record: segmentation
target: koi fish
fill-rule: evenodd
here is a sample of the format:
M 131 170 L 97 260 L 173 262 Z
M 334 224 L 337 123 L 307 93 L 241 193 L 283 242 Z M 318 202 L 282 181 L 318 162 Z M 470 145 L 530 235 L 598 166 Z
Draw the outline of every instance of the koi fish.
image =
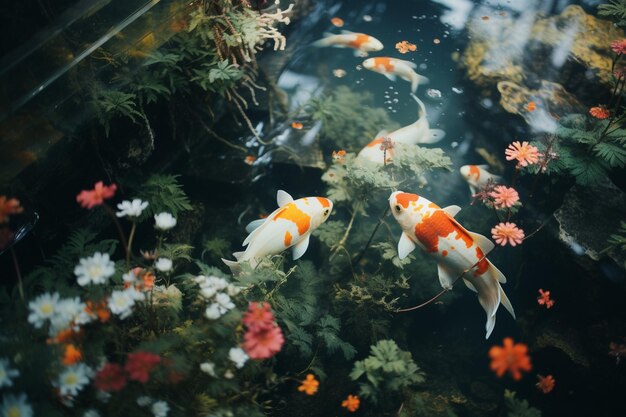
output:
M 515 314 L 511 304 L 499 283 L 507 282 L 504 276 L 487 258 L 482 259 L 495 245 L 484 236 L 468 231 L 455 220 L 454 216 L 460 211 L 460 207 L 454 205 L 442 208 L 423 197 L 413 194 L 398 191 L 391 194 L 389 202 L 393 215 L 402 228 L 402 234 L 398 244 L 398 258 L 403 259 L 418 246 L 435 258 L 438 264 L 439 281 L 443 288 L 450 289 L 457 278 L 467 269 L 473 265 L 478 264 L 463 276 L 463 280 L 467 287 L 477 293 L 479 301 L 487 315 L 486 330 L 486 339 L 490 336 L 495 325 L 496 311 L 501 303 L 515 319 Z
M 234 275 L 240 272 L 242 262 L 249 262 L 252 267 L 256 267 L 260 259 L 266 256 L 280 253 L 286 249 L 292 248 L 293 260 L 299 259 L 307 250 L 311 233 L 318 227 L 327 220 L 333 207 L 332 201 L 322 197 L 307 197 L 295 200 L 286 191 L 281 190 L 277 191 L 277 202 L 279 207 L 266 218 L 253 221 L 246 226 L 246 230 L 249 234 L 242 244 L 247 247 L 245 251 L 232 253 L 236 261 L 221 259 L 229 267 Z
M 419 84 L 424 84 L 429 82 L 428 78 L 418 74 L 413 70 L 418 66 L 413 62 L 387 57 L 367 58 L 362 64 L 364 68 L 385 75 L 390 80 L 395 82 L 397 76 L 411 83 L 411 91 L 415 93 Z
M 498 183 L 503 179 L 500 176 L 492 174 L 488 172 L 489 166 L 487 165 L 465 165 L 460 168 L 460 173 L 469 185 L 470 190 L 473 196 L 480 189 L 485 187 L 489 182 Z
M 381 146 L 385 139 L 389 139 L 393 143 L 416 144 L 432 144 L 437 142 L 445 137 L 445 132 L 440 129 L 430 129 L 423 102 L 414 95 L 411 94 L 418 104 L 419 109 L 418 114 L 418 120 L 410 125 L 405 126 L 390 133 L 383 130 L 378 133 L 374 139 L 359 152 L 358 157 L 364 158 L 382 165 L 385 153 Z M 393 158 L 393 147 L 386 150 L 387 163 L 391 162 Z
M 368 56 L 367 52 L 379 51 L 383 49 L 383 44 L 377 39 L 369 35 L 361 33 L 356 33 L 345 30 L 341 30 L 341 34 L 325 33 L 323 38 L 313 43 L 312 46 L 323 47 L 330 46 L 340 48 L 351 48 L 355 49 L 355 56 Z

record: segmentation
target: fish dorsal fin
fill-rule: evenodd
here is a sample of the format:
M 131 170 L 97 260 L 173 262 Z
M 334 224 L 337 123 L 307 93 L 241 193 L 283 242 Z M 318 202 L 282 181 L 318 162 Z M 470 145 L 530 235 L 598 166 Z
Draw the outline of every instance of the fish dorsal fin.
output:
M 489 165 L 485 164 L 481 164 L 483 165 L 475 165 L 479 168 L 484 170 L 488 170 L 490 168 Z
M 278 190 L 277 195 L 277 203 L 279 207 L 282 207 L 294 201 L 294 200 L 291 195 L 286 192 L 282 190 Z
M 324 32 L 323 35 L 324 38 L 327 38 L 332 36 L 336 36 L 336 34 L 331 32 Z
M 378 139 L 379 138 L 388 136 L 389 132 L 385 129 L 381 129 L 376 135 L 374 139 Z
M 252 221 L 251 221 L 246 227 L 245 229 L 247 233 L 251 233 L 252 232 L 262 225 L 266 220 L 267 219 L 260 219 Z
M 396 75 L 394 74 L 386 73 L 382 74 L 391 81 L 395 82 L 397 79 Z
M 444 211 L 452 217 L 454 218 L 461 210 L 461 209 L 459 206 L 455 205 L 451 205 L 446 207 L 442 209 Z
M 410 67 L 410 68 L 415 69 L 417 68 L 417 64 L 414 62 L 405 60 L 401 60 L 397 59 L 397 62 L 403 63 Z
M 238 260 L 243 256 L 244 252 L 244 251 L 238 251 L 240 252 L 235 252 L 232 254 L 234 258 Z
M 438 264 L 438 274 L 441 286 L 445 289 L 451 289 L 453 286 L 453 284 L 456 279 L 456 275 L 452 274 L 447 268 L 440 264 Z
M 491 251 L 494 247 L 495 246 L 493 242 L 484 236 L 473 232 L 468 231 L 468 232 L 473 239 L 476 245 L 486 254 L 486 253 Z
M 301 240 L 295 245 L 292 248 L 293 261 L 294 260 L 296 260 L 303 256 L 307 249 L 309 244 L 310 238 L 310 234 L 308 234 Z
M 407 234 L 403 232 L 400 239 L 398 243 L 398 255 L 400 259 L 404 259 L 416 248 L 416 244 L 411 240 Z
M 358 34 L 354 32 L 347 30 L 343 29 L 339 31 L 343 34 Z

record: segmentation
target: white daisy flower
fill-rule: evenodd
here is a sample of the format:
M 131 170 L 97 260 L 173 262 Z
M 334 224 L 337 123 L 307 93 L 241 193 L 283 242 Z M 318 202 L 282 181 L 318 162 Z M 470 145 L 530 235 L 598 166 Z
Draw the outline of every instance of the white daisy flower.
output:
M 227 288 L 227 294 L 232 297 L 240 293 L 241 289 L 242 288 L 231 284 L 229 284 Z
M 133 301 L 143 301 L 146 299 L 146 295 L 142 292 L 138 291 L 134 286 L 130 286 L 132 287 L 129 287 L 124 290 Z
M 59 294 L 55 292 L 54 294 L 46 293 L 42 294 L 32 301 L 29 302 L 29 308 L 31 311 L 28 318 L 29 323 L 33 324 L 37 328 L 41 328 L 46 321 L 53 317 L 55 313 L 59 299 Z
M 57 306 L 56 313 L 51 319 L 51 332 L 54 333 L 69 328 L 71 325 L 78 326 L 85 324 L 93 320 L 93 319 L 86 311 L 86 304 L 82 302 L 79 297 L 60 300 Z
M 92 256 L 80 259 L 79 264 L 74 268 L 74 273 L 77 277 L 77 281 L 79 285 L 84 286 L 88 284 L 106 284 L 108 280 L 115 272 L 115 264 L 110 259 L 109 254 L 97 252 Z
M 124 274 L 123 274 L 122 278 L 125 283 L 129 283 L 130 284 L 135 282 L 138 278 L 138 277 L 133 270 L 131 270 Z
M 10 387 L 14 384 L 12 380 L 20 375 L 19 371 L 10 367 L 10 363 L 8 359 L 4 358 L 0 358 L 0 388 L 5 387 Z
M 150 405 L 153 401 L 153 399 L 151 397 L 147 396 L 139 396 L 136 401 L 139 406 L 144 407 Z
M 205 373 L 213 377 L 217 376 L 215 372 L 215 364 L 211 362 L 206 362 L 201 364 L 200 365 L 200 370 Z
M 155 265 L 156 269 L 162 272 L 167 272 L 171 270 L 173 265 L 173 263 L 171 259 L 162 257 L 155 262 Z
M 248 359 L 249 358 L 247 354 L 246 354 L 244 350 L 238 347 L 234 347 L 236 348 L 231 348 L 229 351 L 229 359 L 233 362 L 234 362 L 236 367 L 238 368 L 242 368 Z
M 230 310 L 235 307 L 234 303 L 232 303 L 230 296 L 229 296 L 225 293 L 218 293 L 215 297 L 215 302 L 218 304 L 226 311 Z
M 234 373 L 229 369 L 225 371 L 224 376 L 227 379 L 233 379 L 234 377 Z
M 79 363 L 65 368 L 63 372 L 59 376 L 59 378 L 54 385 L 59 388 L 60 396 L 76 396 L 89 382 L 89 378 L 93 372 L 89 367 L 82 363 Z
M 25 394 L 20 394 L 16 396 L 12 394 L 7 394 L 2 397 L 2 402 L 0 405 L 0 414 L 4 417 L 33 417 L 33 410 L 30 404 L 27 403 L 27 398 Z
M 165 231 L 170 229 L 174 227 L 177 223 L 177 219 L 171 214 L 166 212 L 164 212 L 154 215 L 155 223 L 155 227 L 160 230 Z
M 152 404 L 151 410 L 154 416 L 157 417 L 166 417 L 169 411 L 169 407 L 167 403 L 164 401 L 157 401 Z
M 120 210 L 116 214 L 117 217 L 127 217 L 125 216 L 136 218 L 140 216 L 145 208 L 148 206 L 148 202 L 145 202 L 139 199 L 134 199 L 131 201 L 126 200 L 116 206 Z
M 206 317 L 212 320 L 215 320 L 219 318 L 223 314 L 223 310 L 222 309 L 218 304 L 214 303 L 207 307 L 205 314 Z
M 120 319 L 124 319 L 128 317 L 132 314 L 132 308 L 136 302 L 127 291 L 122 291 L 116 290 L 112 291 L 111 295 L 108 301 L 108 306 L 112 313 L 118 315 Z
M 100 413 L 96 410 L 94 409 L 90 409 L 84 412 L 83 417 L 101 417 Z

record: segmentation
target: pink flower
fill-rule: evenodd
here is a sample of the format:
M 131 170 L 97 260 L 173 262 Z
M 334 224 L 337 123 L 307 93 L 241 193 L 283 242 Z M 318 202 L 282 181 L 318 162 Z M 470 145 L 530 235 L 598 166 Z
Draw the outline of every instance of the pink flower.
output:
M 77 202 L 84 208 L 90 209 L 96 206 L 100 205 L 107 199 L 113 197 L 117 188 L 116 184 L 112 184 L 106 187 L 101 180 L 95 184 L 94 190 L 84 190 L 79 193 L 76 198 Z
M 502 246 L 509 244 L 512 246 L 516 246 L 517 244 L 521 244 L 523 240 L 525 235 L 523 230 L 518 228 L 515 223 L 505 222 L 507 223 L 502 222 L 494 227 L 491 231 L 493 239 Z
M 550 291 L 545 291 L 542 289 L 538 289 L 540 295 L 537 299 L 538 304 L 541 305 L 545 305 L 547 309 L 549 309 L 554 305 L 555 301 L 550 298 Z
M 616 40 L 611 43 L 611 48 L 614 52 L 618 54 L 622 54 L 626 53 L 626 39 L 619 39 L 621 40 Z
M 271 357 L 280 351 L 284 343 L 284 338 L 281 329 L 276 325 L 270 326 L 263 328 L 249 329 L 244 336 L 243 348 L 251 359 L 266 359 Z
M 538 162 L 540 154 L 538 150 L 539 149 L 531 145 L 526 141 L 521 142 L 517 141 L 509 145 L 505 152 L 507 160 L 518 160 L 518 166 L 525 167 L 530 164 L 534 164 Z
M 161 357 L 156 354 L 148 352 L 137 352 L 129 354 L 125 365 L 125 369 L 128 374 L 129 379 L 145 383 L 149 380 L 149 376 L 150 372 L 155 366 L 161 362 Z
M 519 200 L 519 195 L 517 191 L 513 188 L 508 187 L 504 186 L 496 186 L 492 192 L 489 193 L 490 197 L 494 198 L 494 203 L 496 208 L 501 209 L 513 207 Z
M 274 317 L 270 309 L 270 304 L 263 302 L 260 303 L 256 302 L 250 302 L 248 310 L 244 315 L 242 321 L 248 328 L 253 329 L 257 329 L 274 326 Z

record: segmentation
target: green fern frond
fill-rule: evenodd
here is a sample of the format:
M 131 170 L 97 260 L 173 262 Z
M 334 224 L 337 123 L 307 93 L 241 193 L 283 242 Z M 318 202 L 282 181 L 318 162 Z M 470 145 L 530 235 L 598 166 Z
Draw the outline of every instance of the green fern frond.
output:
M 174 175 L 154 174 L 144 183 L 140 192 L 140 198 L 150 203 L 142 215 L 142 219 L 152 216 L 161 212 L 168 212 L 176 217 L 180 212 L 187 211 L 192 209 L 191 203 L 177 179 L 180 176 Z
M 609 167 L 613 167 L 622 168 L 626 165 L 626 148 L 616 143 L 612 142 L 603 142 L 596 144 L 593 148 L 594 153 L 603 159 L 607 163 Z

